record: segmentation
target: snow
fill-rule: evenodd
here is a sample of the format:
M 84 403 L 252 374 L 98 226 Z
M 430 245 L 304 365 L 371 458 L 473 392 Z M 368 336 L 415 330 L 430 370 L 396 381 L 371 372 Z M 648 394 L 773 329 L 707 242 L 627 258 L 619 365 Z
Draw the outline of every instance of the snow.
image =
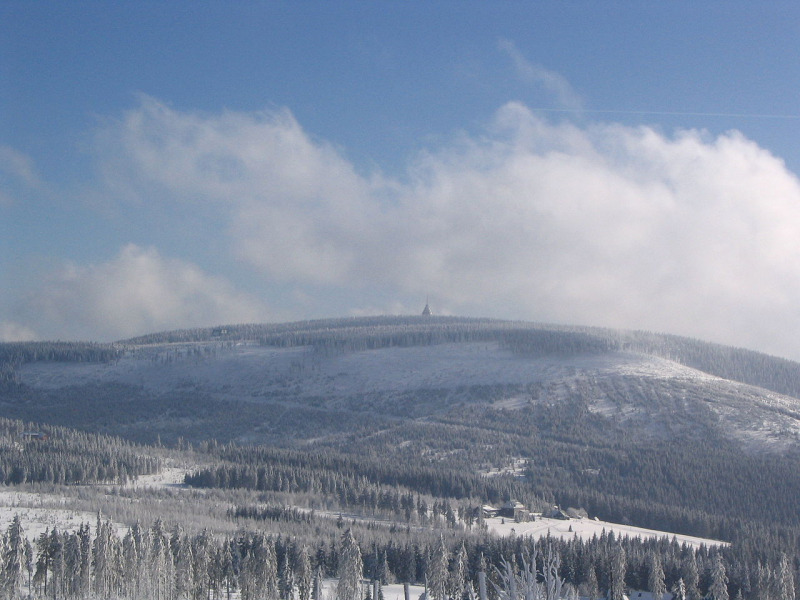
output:
M 532 402 L 554 402 L 589 393 L 589 410 L 631 424 L 644 434 L 663 435 L 672 418 L 666 413 L 680 405 L 683 392 L 683 404 L 701 402 L 718 415 L 723 426 L 747 447 L 779 451 L 800 439 L 800 400 L 758 388 L 718 378 L 665 359 L 632 352 L 612 352 L 569 357 L 530 357 L 514 353 L 495 342 L 470 342 L 408 347 L 394 347 L 324 356 L 308 347 L 276 348 L 243 341 L 234 345 L 215 342 L 139 346 L 127 351 L 124 357 L 112 363 L 78 363 L 36 362 L 20 366 L 19 375 L 27 386 L 44 389 L 91 384 L 125 384 L 153 394 L 199 391 L 219 399 L 253 402 L 274 401 L 320 405 L 351 410 L 387 410 L 413 396 L 415 400 L 413 417 L 425 416 L 458 402 L 486 401 L 496 409 L 521 410 Z M 648 381 L 658 380 L 668 396 L 661 400 L 646 395 Z M 603 389 L 617 390 L 610 399 Z
M 515 522 L 511 519 L 505 519 L 505 524 L 500 516 L 483 519 L 489 530 L 503 536 L 516 535 L 532 537 L 536 539 L 540 539 L 549 535 L 555 538 L 565 539 L 580 538 L 584 540 L 589 540 L 594 536 L 599 537 L 603 531 L 619 536 L 632 538 L 639 537 L 643 539 L 660 538 L 676 538 L 679 543 L 684 543 L 696 548 L 701 545 L 712 546 L 729 545 L 725 542 L 684 535 L 677 534 L 585 518 L 563 520 L 537 517 L 535 521 L 519 523 Z
M 402 583 L 400 584 L 389 584 L 382 586 L 384 600 L 404 600 L 404 587 Z M 331 599 L 335 598 L 336 587 L 338 583 L 338 579 L 322 579 L 322 596 L 326 599 Z M 417 600 L 424 594 L 424 586 L 416 585 L 409 585 L 409 593 L 411 600 Z
M 184 481 L 185 475 L 190 471 L 189 467 L 184 466 L 182 467 L 166 467 L 159 473 L 148 475 L 142 475 L 128 482 L 124 487 L 129 488 L 148 489 L 171 488 L 186 488 Z
M 515 354 L 494 342 L 480 343 L 470 342 L 361 351 L 326 357 L 318 355 L 309 348 L 276 348 L 247 344 L 226 348 L 207 343 L 139 347 L 113 363 L 75 363 L 39 362 L 22 365 L 19 374 L 26 385 L 48 389 L 92 383 L 124 383 L 154 391 L 199 386 L 210 392 L 223 392 L 229 395 L 255 396 L 288 391 L 297 396 L 346 395 L 392 391 L 397 392 L 424 389 L 445 389 L 497 384 L 521 384 L 626 375 L 646 377 L 696 379 L 714 379 L 708 375 L 663 359 L 627 352 L 588 355 L 564 359 L 554 357 L 532 358 Z M 518 408 L 528 403 L 530 396 L 516 395 L 501 401 L 498 407 Z M 187 355 L 191 349 L 206 353 L 199 356 Z
M 11 523 L 15 515 L 19 515 L 22 524 L 25 537 L 32 542 L 47 530 L 52 530 L 55 526 L 60 531 L 74 532 L 84 523 L 89 523 L 93 528 L 96 522 L 97 515 L 89 512 L 71 509 L 66 507 L 69 503 L 68 499 L 62 496 L 48 494 L 13 491 L 0 491 L 0 531 L 6 531 Z M 127 528 L 121 527 L 116 528 L 124 532 Z

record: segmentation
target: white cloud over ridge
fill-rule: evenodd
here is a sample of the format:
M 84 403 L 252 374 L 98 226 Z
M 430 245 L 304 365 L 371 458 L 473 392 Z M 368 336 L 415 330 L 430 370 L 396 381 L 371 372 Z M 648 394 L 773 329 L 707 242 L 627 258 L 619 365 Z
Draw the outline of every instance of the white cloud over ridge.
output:
M 31 329 L 16 322 L 3 320 L 5 321 L 0 321 L 0 342 L 11 342 L 34 341 L 39 339 L 38 335 Z
M 403 181 L 361 175 L 336 147 L 310 136 L 287 110 L 209 114 L 180 112 L 148 98 L 102 131 L 99 140 L 100 165 L 108 189 L 132 195 L 142 202 L 201 203 L 212 208 L 224 224 L 231 255 L 251 265 L 267 281 L 306 285 L 374 287 L 423 296 L 429 291 L 454 310 L 496 316 L 675 332 L 800 358 L 794 344 L 800 330 L 796 306 L 800 305 L 800 182 L 779 159 L 735 131 L 715 138 L 695 130 L 666 135 L 651 128 L 600 122 L 586 126 L 548 122 L 519 103 L 503 105 L 481 135 L 464 134 L 450 144 L 418 156 Z M 146 312 L 134 320 L 156 329 L 168 320 Z
M 112 341 L 168 329 L 199 327 L 222 323 L 256 322 L 266 320 L 270 315 L 261 303 L 232 289 L 229 283 L 219 278 L 207 275 L 194 265 L 180 260 L 162 257 L 157 250 L 129 244 L 113 259 L 101 264 L 86 266 L 67 264 L 17 307 L 16 315 L 21 322 L 33 323 L 51 339 Z M 11 332 L 19 337 L 20 326 Z

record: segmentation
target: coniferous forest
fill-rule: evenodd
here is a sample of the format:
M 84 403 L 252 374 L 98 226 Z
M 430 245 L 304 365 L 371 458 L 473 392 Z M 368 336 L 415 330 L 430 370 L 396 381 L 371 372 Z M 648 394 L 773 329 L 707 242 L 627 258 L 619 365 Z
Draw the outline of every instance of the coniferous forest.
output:
M 162 333 L 108 345 L 68 343 L 0 344 L 0 407 L 0 505 L 4 519 L 0 591 L 7 598 L 232 598 L 378 600 L 387 584 L 422 586 L 432 600 L 614 598 L 642 592 L 691 599 L 793 599 L 800 555 L 800 456 L 792 428 L 800 365 L 748 351 L 656 334 L 468 319 L 368 318 L 271 325 L 245 325 Z M 347 389 L 334 398 L 305 392 L 301 386 L 336 380 L 326 365 L 388 349 L 441 348 L 477 348 L 558 370 L 560 380 L 487 381 L 485 385 L 418 388 L 388 395 Z M 236 369 L 266 348 L 287 368 L 259 371 L 256 388 L 247 369 L 236 375 L 255 390 L 246 397 L 236 381 L 211 390 L 186 375 L 215 369 L 221 359 Z M 500 528 L 485 506 L 501 507 L 514 500 L 525 510 L 506 518 L 521 531 L 560 507 L 570 531 L 532 536 Z M 676 365 L 702 374 L 643 376 L 634 371 L 581 373 L 580 368 L 618 359 Z M 610 528 L 591 536 L 578 535 L 581 522 L 592 519 L 668 532 L 662 537 L 627 536 Z M 732 428 L 756 414 L 776 419 L 769 436 L 748 437 Z M 179 371 L 183 379 L 172 388 L 155 388 L 140 373 L 157 378 Z M 670 534 L 706 539 L 691 544 Z M 70 379 L 73 367 L 83 368 L 81 379 Z

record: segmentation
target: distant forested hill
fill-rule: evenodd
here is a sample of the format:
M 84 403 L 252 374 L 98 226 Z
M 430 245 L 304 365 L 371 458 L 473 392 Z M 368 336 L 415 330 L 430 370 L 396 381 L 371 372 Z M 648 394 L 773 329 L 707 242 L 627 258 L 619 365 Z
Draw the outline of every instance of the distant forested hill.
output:
M 535 356 L 606 352 L 618 350 L 629 350 L 665 358 L 718 377 L 740 382 L 800 398 L 800 363 L 749 350 L 721 345 L 686 337 L 648 332 L 473 318 L 449 317 L 402 317 L 384 316 L 306 321 L 278 324 L 249 324 L 170 331 L 133 338 L 120 343 L 133 345 L 188 342 L 253 340 L 265 345 L 280 347 L 312 346 L 320 351 L 357 350 L 476 341 L 499 341 L 515 351 Z

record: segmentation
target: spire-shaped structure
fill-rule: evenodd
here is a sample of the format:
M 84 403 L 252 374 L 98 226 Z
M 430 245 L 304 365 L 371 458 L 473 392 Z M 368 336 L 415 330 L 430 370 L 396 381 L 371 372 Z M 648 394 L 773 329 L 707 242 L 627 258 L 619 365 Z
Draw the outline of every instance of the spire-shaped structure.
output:
M 432 314 L 429 305 L 428 297 L 426 295 L 426 303 L 424 308 L 422 312 L 422 316 L 431 316 Z

